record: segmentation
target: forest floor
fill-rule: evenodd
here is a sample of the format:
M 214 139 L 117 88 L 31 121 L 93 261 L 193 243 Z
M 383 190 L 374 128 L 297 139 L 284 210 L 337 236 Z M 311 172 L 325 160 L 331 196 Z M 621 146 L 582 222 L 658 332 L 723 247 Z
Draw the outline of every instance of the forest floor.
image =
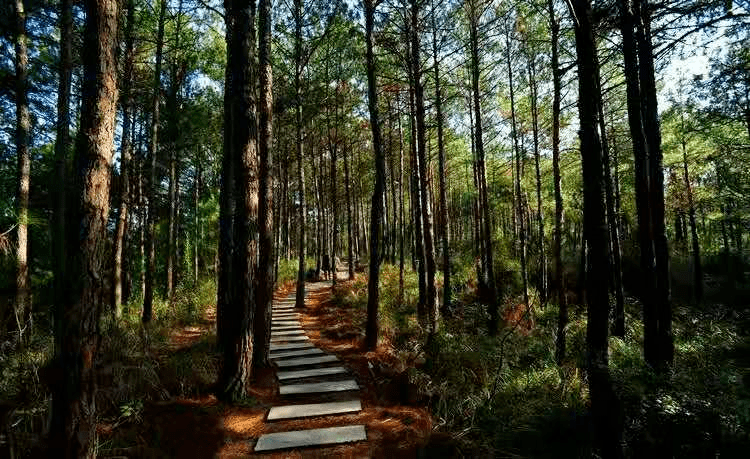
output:
M 338 307 L 331 301 L 332 289 L 330 281 L 307 282 L 306 308 L 299 317 L 302 327 L 314 345 L 331 354 L 337 355 L 354 375 L 359 385 L 362 411 L 350 414 L 267 422 L 265 418 L 271 406 L 287 404 L 278 394 L 278 386 L 274 367 L 256 372 L 248 398 L 239 404 L 220 403 L 212 392 L 211 380 L 215 381 L 216 357 L 203 361 L 208 368 L 194 368 L 201 359 L 192 356 L 203 351 L 206 358 L 215 340 L 215 307 L 208 308 L 203 318 L 196 324 L 172 329 L 163 349 L 159 351 L 160 372 L 167 372 L 176 358 L 184 360 L 182 372 L 201 381 L 181 380 L 180 387 L 193 386 L 192 390 L 183 390 L 184 395 L 170 397 L 164 401 L 146 402 L 137 418 L 120 427 L 105 424 L 100 426 L 102 440 L 125 446 L 122 441 L 111 441 L 117 437 L 127 437 L 139 445 L 122 448 L 107 448 L 99 453 L 105 457 L 166 457 L 223 458 L 256 457 L 270 458 L 367 457 L 416 457 L 429 440 L 433 422 L 426 404 L 409 395 L 409 388 L 398 375 L 404 370 L 387 343 L 381 344 L 375 352 L 364 352 L 362 323 L 351 315 L 355 312 Z M 335 446 L 284 450 L 273 453 L 254 453 L 255 442 L 264 433 L 319 428 L 346 424 L 364 424 L 368 441 Z M 275 293 L 274 302 L 284 298 L 294 289 L 293 283 L 281 286 Z M 160 375 L 164 381 L 175 380 L 174 375 Z M 180 392 L 174 383 L 170 393 Z M 339 272 L 339 279 L 346 277 L 346 272 Z

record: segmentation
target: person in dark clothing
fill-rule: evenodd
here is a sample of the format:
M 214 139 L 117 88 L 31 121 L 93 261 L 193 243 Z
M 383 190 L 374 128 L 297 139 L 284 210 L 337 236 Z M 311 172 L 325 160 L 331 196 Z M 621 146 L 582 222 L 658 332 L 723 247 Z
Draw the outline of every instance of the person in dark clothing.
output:
M 323 254 L 322 261 L 322 270 L 324 279 L 328 280 L 331 269 L 330 268 L 330 258 L 328 254 Z

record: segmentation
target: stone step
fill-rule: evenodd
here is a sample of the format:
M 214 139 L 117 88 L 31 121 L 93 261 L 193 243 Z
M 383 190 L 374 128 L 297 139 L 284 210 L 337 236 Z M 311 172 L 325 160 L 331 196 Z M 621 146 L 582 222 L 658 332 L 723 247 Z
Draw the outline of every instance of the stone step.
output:
M 310 339 L 305 335 L 301 335 L 299 336 L 293 336 L 271 337 L 271 343 L 292 342 L 303 341 L 307 341 Z
M 333 427 L 266 434 L 261 436 L 258 440 L 255 447 L 255 451 L 269 451 L 283 449 L 347 443 L 367 440 L 366 433 L 364 424 L 349 426 Z
M 272 319 L 278 320 L 291 319 L 298 319 L 300 314 L 292 312 L 288 312 L 290 313 L 275 313 L 272 315 Z
M 337 362 L 338 358 L 334 355 L 324 355 L 322 356 L 304 357 L 292 359 L 275 361 L 275 364 L 280 368 L 286 368 L 300 366 L 314 365 L 324 363 Z
M 293 357 L 298 357 L 310 355 L 319 355 L 325 353 L 320 349 L 316 348 L 308 348 L 296 350 L 292 350 L 285 352 L 278 353 L 268 356 L 272 360 L 277 359 L 281 359 Z
M 306 383 L 282 385 L 279 388 L 279 395 L 285 395 L 312 394 L 317 393 L 340 392 L 359 390 L 356 380 L 350 379 L 349 380 L 320 382 L 314 383 Z
M 274 352 L 290 350 L 295 349 L 312 348 L 315 346 L 311 342 L 307 341 L 305 342 L 299 342 L 283 344 L 275 343 L 270 343 L 269 351 L 272 353 Z
M 330 415 L 343 414 L 361 411 L 361 403 L 358 399 L 357 400 L 343 401 L 307 404 L 291 405 L 272 407 L 268 413 L 267 421 Z
M 322 377 L 323 376 L 338 375 L 347 373 L 347 369 L 343 367 L 326 367 L 322 368 L 316 368 L 300 370 L 284 371 L 277 371 L 277 378 L 281 381 L 298 379 Z
M 282 326 L 272 327 L 272 332 L 277 331 L 298 330 L 302 330 L 302 329 L 301 325 L 297 324 L 299 325 L 292 325 Z
M 287 330 L 272 330 L 271 332 L 271 336 L 272 338 L 276 337 L 295 336 L 299 335 L 303 335 L 305 334 L 304 330 L 300 329 L 291 329 Z

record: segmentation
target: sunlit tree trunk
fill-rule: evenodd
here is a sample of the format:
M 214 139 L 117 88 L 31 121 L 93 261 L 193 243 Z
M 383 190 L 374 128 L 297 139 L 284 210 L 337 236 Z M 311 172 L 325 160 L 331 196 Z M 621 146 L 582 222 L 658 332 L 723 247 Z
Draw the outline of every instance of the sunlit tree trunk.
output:
M 690 180 L 687 156 L 687 142 L 684 123 L 684 115 L 681 115 L 682 126 L 681 129 L 682 132 L 681 145 L 683 160 L 683 176 L 688 202 L 689 225 L 690 225 L 692 249 L 693 253 L 693 270 L 694 278 L 693 282 L 694 298 L 697 304 L 703 300 L 703 277 L 699 243 L 696 224 L 694 199 Z
M 256 310 L 254 320 L 254 336 L 253 367 L 267 366 L 270 340 L 271 316 L 274 282 L 273 243 L 273 180 L 272 176 L 273 158 L 271 153 L 272 137 L 272 107 L 273 103 L 272 82 L 272 71 L 270 55 L 271 39 L 272 9 L 271 0 L 258 0 L 258 24 L 259 42 L 258 51 L 260 96 L 259 101 L 259 124 L 258 141 L 259 163 L 259 255 L 256 290 Z
M 116 58 L 118 15 L 116 0 L 85 0 L 86 21 L 82 57 L 84 69 L 82 107 L 77 141 L 74 171 L 76 206 L 70 209 L 70 223 L 66 234 L 71 256 L 69 260 L 64 307 L 61 316 L 59 347 L 56 351 L 54 366 L 60 377 L 52 387 L 53 396 L 49 448 L 50 456 L 68 458 L 92 458 L 96 456 L 97 434 L 97 405 L 98 373 L 95 368 L 98 356 L 101 333 L 99 321 L 105 302 L 105 273 L 111 260 L 106 254 L 111 172 L 110 166 L 114 148 L 116 105 L 118 95 Z
M 302 0 L 294 0 L 295 43 L 294 47 L 295 63 L 295 121 L 298 194 L 299 215 L 298 228 L 298 268 L 295 307 L 300 308 L 304 307 L 305 289 L 305 237 L 306 215 L 303 152 L 302 99 L 301 75 L 302 69 Z
M 29 151 L 29 145 L 31 125 L 27 94 L 28 88 L 28 58 L 26 28 L 26 13 L 24 0 L 15 0 L 15 36 L 16 118 L 16 144 L 18 184 L 16 210 L 17 214 L 16 241 L 16 285 L 15 308 L 14 313 L 19 342 L 23 341 L 23 337 L 30 315 L 31 302 L 30 295 L 30 279 L 28 261 L 28 234 L 30 174 L 31 157 Z

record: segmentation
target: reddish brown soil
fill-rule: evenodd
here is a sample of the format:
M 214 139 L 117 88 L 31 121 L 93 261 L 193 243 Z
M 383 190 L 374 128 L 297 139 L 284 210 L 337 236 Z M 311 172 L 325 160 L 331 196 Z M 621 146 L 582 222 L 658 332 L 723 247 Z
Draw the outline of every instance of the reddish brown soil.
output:
M 337 354 L 354 373 L 359 384 L 363 410 L 355 414 L 265 423 L 265 417 L 271 406 L 291 403 L 279 398 L 274 369 L 256 372 L 250 395 L 255 399 L 248 407 L 222 404 L 211 394 L 187 398 L 172 398 L 168 401 L 147 403 L 140 424 L 117 427 L 102 425 L 100 431 L 103 440 L 127 438 L 138 445 L 125 448 L 108 448 L 104 457 L 191 458 L 317 458 L 414 457 L 426 443 L 432 428 L 432 421 L 428 409 L 417 400 L 415 389 L 408 384 L 403 363 L 398 363 L 390 346 L 383 344 L 374 352 L 362 352 L 362 330 L 355 328 L 354 311 L 337 308 L 330 302 L 331 284 L 309 284 L 310 293 L 301 321 L 313 342 L 325 351 Z M 257 454 L 252 451 L 257 438 L 264 433 L 364 423 L 369 441 L 332 447 L 289 450 L 268 454 Z M 193 345 L 214 326 L 215 314 L 215 310 L 209 312 L 203 324 L 172 331 L 168 352 L 178 352 Z M 292 283 L 276 291 L 275 299 L 285 298 L 294 287 Z

